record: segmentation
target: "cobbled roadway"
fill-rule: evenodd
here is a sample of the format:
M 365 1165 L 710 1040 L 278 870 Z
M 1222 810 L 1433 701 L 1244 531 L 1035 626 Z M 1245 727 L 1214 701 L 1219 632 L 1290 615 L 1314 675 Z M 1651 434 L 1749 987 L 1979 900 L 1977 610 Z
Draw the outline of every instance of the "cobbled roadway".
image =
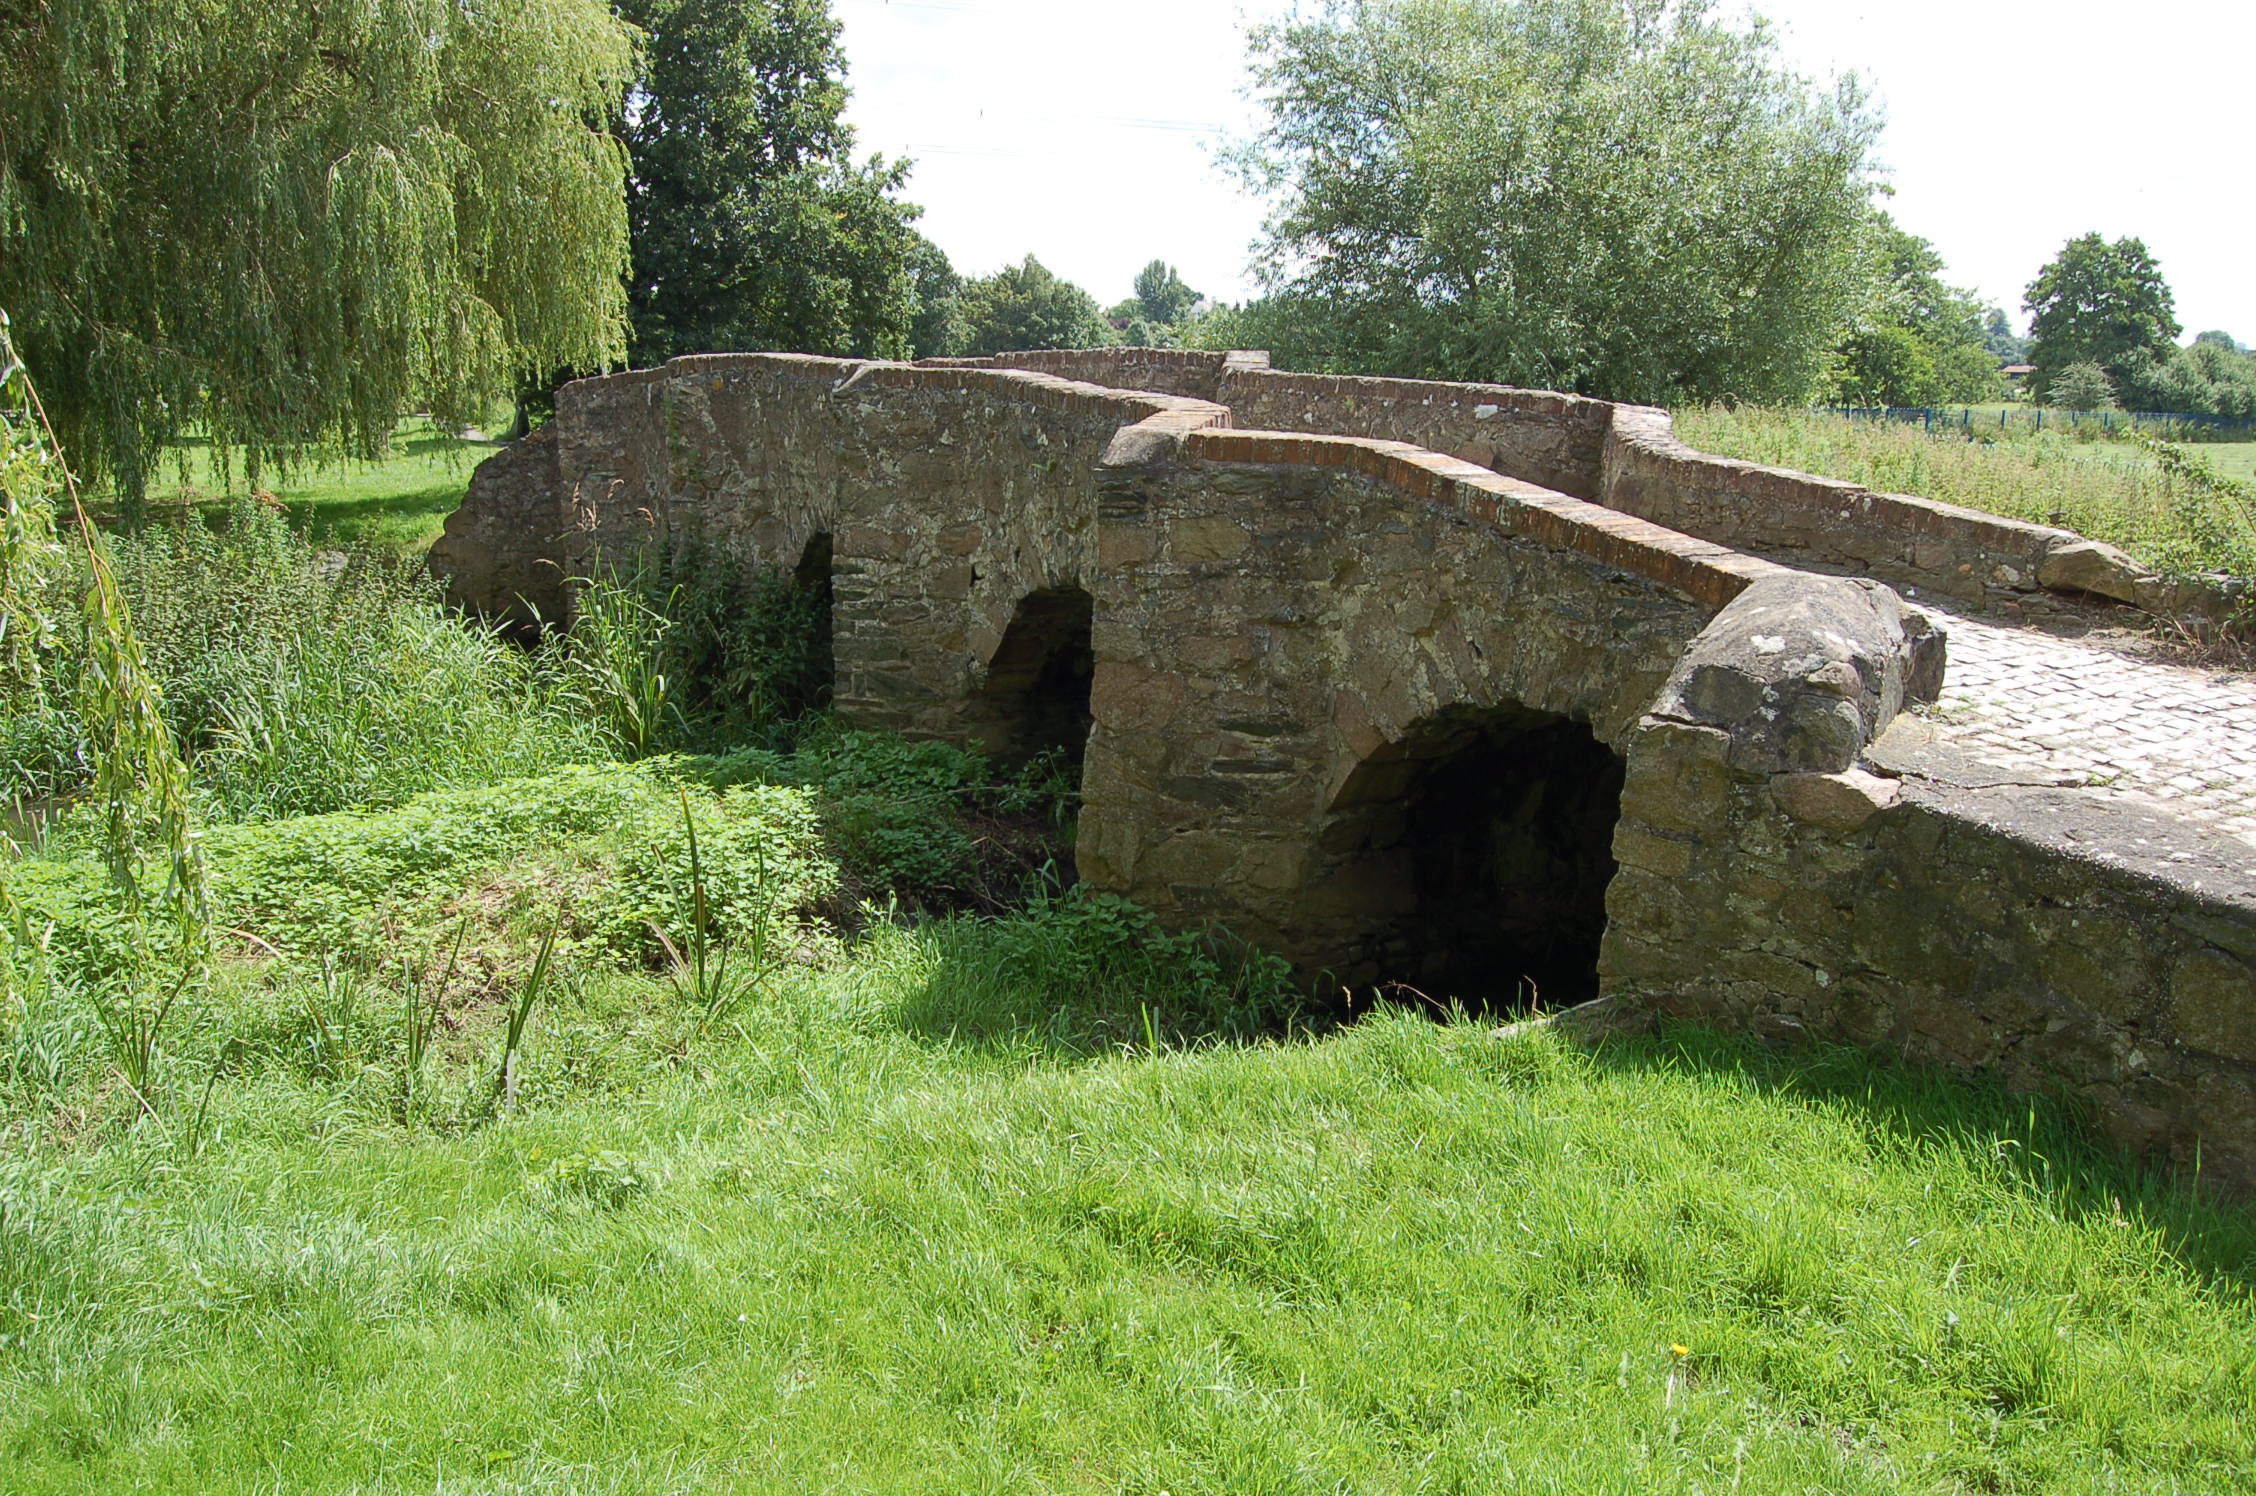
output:
M 1941 738 L 1982 761 L 2042 783 L 2079 787 L 2161 808 L 2171 815 L 2241 839 L 2256 855 L 2256 676 L 2180 666 L 2126 656 L 2103 645 L 1930 608 L 1949 634 L 1948 667 L 1941 699 L 1923 713 Z

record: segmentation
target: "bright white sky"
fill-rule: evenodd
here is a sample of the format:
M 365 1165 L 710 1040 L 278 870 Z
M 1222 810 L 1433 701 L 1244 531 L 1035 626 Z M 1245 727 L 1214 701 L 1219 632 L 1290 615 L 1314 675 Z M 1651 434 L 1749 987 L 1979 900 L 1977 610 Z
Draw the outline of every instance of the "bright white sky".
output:
M 2087 231 L 2144 237 L 2172 287 L 2186 335 L 2215 326 L 2256 342 L 2256 176 L 2247 169 L 2248 93 L 2256 50 L 2256 0 L 1926 0 L 1762 0 L 1758 8 L 1780 23 L 1788 59 L 1813 77 L 1855 69 L 1886 105 L 1882 155 L 1897 193 L 1888 206 L 1903 226 L 1932 240 L 1948 261 L 1948 277 L 2021 317 L 2021 290 L 2067 239 Z M 985 273 L 1030 252 L 1108 304 L 1128 296 L 1134 272 L 1155 256 L 1178 264 L 1194 288 L 1232 300 L 1250 293 L 1246 255 L 1263 209 L 1212 163 L 1212 144 L 1254 119 L 1243 93 L 1245 19 L 1285 13 L 1290 0 L 839 0 L 860 150 L 915 160 L 910 196 L 927 209 L 922 226 L 964 273 Z

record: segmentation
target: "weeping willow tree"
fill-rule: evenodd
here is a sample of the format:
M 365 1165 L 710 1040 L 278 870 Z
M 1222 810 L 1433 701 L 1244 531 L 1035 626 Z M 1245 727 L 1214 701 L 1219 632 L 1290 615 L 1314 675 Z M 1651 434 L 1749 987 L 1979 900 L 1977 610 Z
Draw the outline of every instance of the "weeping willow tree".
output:
M 103 812 L 104 847 L 127 930 L 125 949 L 137 969 L 125 972 L 129 1005 L 154 964 L 170 965 L 182 985 L 201 970 L 209 931 L 210 903 L 206 870 L 189 795 L 189 781 L 111 567 L 105 541 L 88 519 L 57 451 L 45 410 L 11 342 L 9 318 L 0 311 L 0 711 L 35 692 L 52 637 L 75 621 L 84 634 L 81 703 L 94 748 L 92 796 Z M 24 991 L 42 963 L 43 943 L 31 928 L 13 891 L 10 864 L 17 850 L 0 827 L 0 1036 L 17 1022 Z M 73 544 L 81 553 L 84 584 L 71 607 L 71 565 L 57 525 L 58 502 L 67 496 L 71 509 Z M 113 1006 L 102 1006 L 103 1021 L 130 1022 Z M 151 863 L 164 863 L 162 881 L 151 878 Z M 151 922 L 170 926 L 161 936 Z
M 609 131 L 633 65 L 633 34 L 602 0 L 373 0 L 311 6 L 292 0 L 0 0 L 0 306 L 12 312 L 22 356 L 38 372 L 57 439 L 82 479 L 108 479 L 137 503 L 158 452 L 193 427 L 256 468 L 310 448 L 376 456 L 401 413 L 427 408 L 439 422 L 472 423 L 526 371 L 615 364 L 624 352 L 624 154 Z

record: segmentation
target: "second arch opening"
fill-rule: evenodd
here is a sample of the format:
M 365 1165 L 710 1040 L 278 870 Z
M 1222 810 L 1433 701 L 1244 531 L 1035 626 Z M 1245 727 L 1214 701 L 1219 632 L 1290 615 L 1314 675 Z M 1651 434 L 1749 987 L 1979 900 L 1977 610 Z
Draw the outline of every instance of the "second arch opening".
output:
M 1624 762 L 1582 723 L 1548 712 L 1508 707 L 1443 711 L 1359 764 L 1335 799 L 1323 846 L 1328 866 L 1320 897 L 1345 936 L 1338 978 L 1351 988 L 1495 1012 L 1570 1005 L 1596 997 L 1607 888 L 1616 870 L 1611 847 L 1624 781 Z

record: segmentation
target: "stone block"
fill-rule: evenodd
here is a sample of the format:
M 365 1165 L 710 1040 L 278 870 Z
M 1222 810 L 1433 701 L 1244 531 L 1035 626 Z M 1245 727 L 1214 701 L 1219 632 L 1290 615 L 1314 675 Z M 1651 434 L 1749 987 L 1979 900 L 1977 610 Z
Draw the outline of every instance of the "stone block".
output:
M 1179 518 L 1169 530 L 1168 550 L 1172 559 L 1181 563 L 1210 563 L 1231 561 L 1242 555 L 1252 540 L 1244 526 L 1233 520 L 1211 517 Z
M 2079 538 L 2056 543 L 2044 556 L 2036 576 L 2039 585 L 2049 590 L 2088 593 L 2126 603 L 2137 603 L 2141 587 L 2152 583 L 2156 574 L 2115 546 Z
M 1860 832 L 1873 818 L 1897 803 L 1901 796 L 1901 783 L 1852 768 L 1837 774 L 1785 774 L 1772 781 L 1772 795 L 1781 810 L 1799 822 L 1842 835 Z
M 1659 835 L 1628 826 L 1617 829 L 1612 846 L 1614 857 L 1618 863 L 1643 869 L 1663 878 L 1680 879 L 1690 875 L 1695 859 L 1695 847 L 1689 839 Z
M 2173 966 L 2170 982 L 2170 999 L 2174 1025 L 2180 1040 L 2197 1048 L 2241 1062 L 2256 1064 L 2256 970 L 2236 957 L 2206 947 L 2188 953 Z

